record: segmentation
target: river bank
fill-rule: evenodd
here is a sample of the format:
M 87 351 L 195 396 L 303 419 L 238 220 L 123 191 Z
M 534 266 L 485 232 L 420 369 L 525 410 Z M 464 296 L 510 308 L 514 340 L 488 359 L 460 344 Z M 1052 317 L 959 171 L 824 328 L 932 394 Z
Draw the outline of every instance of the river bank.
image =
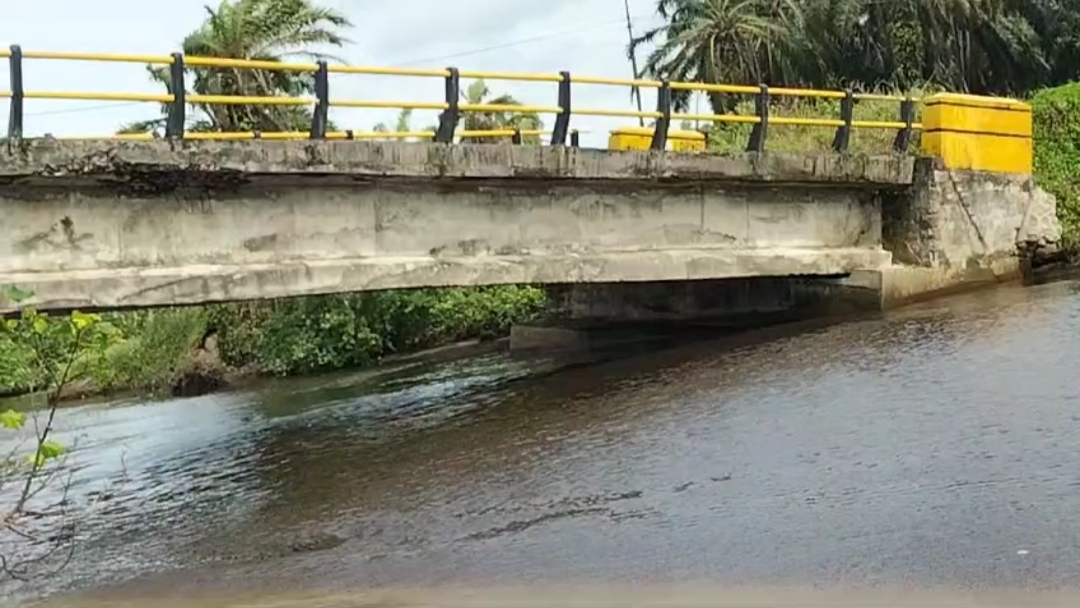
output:
M 108 313 L 103 320 L 116 328 L 121 339 L 109 346 L 101 360 L 64 389 L 66 401 L 94 396 L 144 395 L 192 396 L 245 385 L 264 377 L 302 376 L 336 370 L 368 367 L 386 359 L 470 340 L 485 341 L 507 336 L 512 325 L 531 321 L 544 312 L 546 300 L 542 288 L 525 286 L 499 286 L 491 287 L 432 289 L 318 296 L 282 300 Z M 33 369 L 31 351 L 6 343 L 0 334 L 0 395 L 17 396 L 28 392 L 26 369 Z M 43 354 L 45 365 L 57 365 L 64 353 L 48 344 L 48 335 L 35 348 Z M 40 383 L 41 378 L 31 376 L 28 381 Z

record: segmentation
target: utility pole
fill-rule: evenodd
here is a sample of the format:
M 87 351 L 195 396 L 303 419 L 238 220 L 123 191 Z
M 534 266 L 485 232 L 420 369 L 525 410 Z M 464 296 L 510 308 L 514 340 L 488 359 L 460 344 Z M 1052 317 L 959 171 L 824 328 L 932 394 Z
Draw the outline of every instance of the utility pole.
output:
M 628 48 L 631 65 L 633 73 L 633 79 L 637 80 L 639 77 L 639 72 L 636 57 L 636 50 L 633 46 L 634 36 L 629 0 L 624 0 L 624 4 L 625 16 L 628 34 L 629 44 Z M 636 101 L 637 111 L 642 113 L 643 109 L 641 91 L 639 87 L 634 84 L 631 91 L 632 96 Z M 638 118 L 640 126 L 644 127 L 644 118 L 640 116 Z

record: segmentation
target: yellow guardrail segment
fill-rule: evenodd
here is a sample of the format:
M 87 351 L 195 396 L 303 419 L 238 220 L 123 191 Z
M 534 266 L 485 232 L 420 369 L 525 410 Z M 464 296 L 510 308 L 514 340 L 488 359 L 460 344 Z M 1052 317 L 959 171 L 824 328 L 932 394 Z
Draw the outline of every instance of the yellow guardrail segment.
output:
M 679 90 L 705 92 L 740 94 L 755 94 L 760 91 L 760 87 L 756 87 L 743 85 L 717 84 L 712 84 L 685 82 L 671 82 L 670 86 L 672 90 Z
M 634 118 L 650 118 L 657 119 L 663 117 L 662 113 L 654 111 L 611 110 L 597 109 L 573 109 L 571 114 L 585 116 L 625 117 Z
M 791 117 L 777 117 L 769 117 L 770 124 L 782 126 L 796 126 L 819 127 L 840 127 L 845 125 L 844 121 L 836 119 L 801 118 Z
M 253 140 L 257 139 L 272 140 L 299 140 L 310 139 L 310 133 L 306 131 L 286 132 L 246 132 L 188 132 L 184 134 L 184 139 L 204 141 Z M 380 132 L 376 131 L 335 131 L 326 133 L 326 140 L 367 139 L 432 139 L 435 135 L 435 131 Z M 455 133 L 455 137 L 470 138 L 486 138 L 511 137 L 518 133 L 524 136 L 539 136 L 552 134 L 550 130 L 529 129 L 517 131 L 506 129 L 496 130 L 463 130 Z M 159 139 L 154 133 L 120 133 L 118 134 L 82 136 L 63 136 L 56 138 L 63 140 L 118 140 L 147 141 Z
M 562 112 L 562 108 L 557 106 L 533 106 L 509 104 L 471 104 L 467 103 L 458 105 L 459 110 L 463 112 L 503 112 L 549 114 L 558 114 Z
M 367 131 L 356 131 L 351 134 L 353 139 L 404 139 L 408 138 L 429 139 L 434 138 L 435 132 L 431 131 L 382 132 Z M 327 134 L 327 138 L 335 140 L 345 139 L 349 139 L 349 132 L 333 132 Z
M 761 86 L 718 83 L 668 82 L 643 78 L 613 78 L 571 75 L 570 82 L 575 85 L 595 85 L 660 89 L 667 85 L 674 91 L 753 96 L 761 91 Z M 183 56 L 184 67 L 268 70 L 308 73 L 317 72 L 322 64 L 309 62 L 298 63 L 202 56 Z M 151 65 L 173 65 L 174 57 L 169 55 L 106 53 L 85 53 L 29 50 L 21 53 L 24 59 L 115 62 Z M 22 94 L 25 99 L 42 99 L 172 103 L 176 98 L 169 94 L 29 90 Z M 227 95 L 190 93 L 185 97 L 188 104 L 219 105 L 311 106 L 318 101 L 310 97 Z M 855 129 L 903 130 L 909 126 L 899 120 L 854 120 L 846 123 L 837 116 L 832 118 L 781 116 L 773 115 L 768 118 L 769 123 L 779 126 L 838 128 L 848 124 Z M 386 76 L 448 78 L 452 69 L 405 68 L 347 65 L 327 65 L 328 73 Z M 340 108 L 395 109 L 445 111 L 451 106 L 448 101 L 340 100 L 330 99 L 328 105 Z M 560 114 L 565 109 L 556 105 L 525 105 L 490 103 L 459 103 L 456 108 L 463 113 L 515 113 Z M 562 74 L 469 70 L 457 71 L 461 78 L 526 82 L 561 83 Z M 185 133 L 184 138 L 197 140 L 306 139 L 312 135 L 306 132 L 218 132 L 214 133 Z M 365 132 L 337 131 L 325 134 L 327 139 L 430 139 L 436 135 L 433 131 Z M 746 115 L 675 112 L 670 115 L 671 120 L 755 125 L 763 121 L 757 115 Z M 768 87 L 772 96 L 835 100 L 844 99 L 849 93 L 844 91 L 786 87 Z M 582 108 L 571 111 L 576 116 L 660 119 L 664 116 L 658 111 Z M 536 136 L 552 133 L 540 130 L 501 129 L 458 131 L 454 137 L 477 138 L 511 137 L 516 134 Z M 850 94 L 855 100 L 900 103 L 909 100 L 922 103 L 920 99 L 885 93 L 859 92 Z M 141 140 L 154 138 L 153 134 L 119 134 L 109 138 Z M 0 50 L 0 58 L 12 58 L 11 48 Z M 12 91 L 0 91 L 0 99 L 12 99 Z M 910 128 L 922 131 L 922 123 L 913 123 Z
M 116 54 L 110 53 L 86 53 L 43 51 L 29 51 L 23 50 L 22 55 L 24 59 L 66 60 L 81 61 L 104 62 L 137 63 L 156 65 L 169 65 L 173 64 L 173 58 L 169 55 Z M 10 57 L 10 50 L 4 55 Z
M 255 139 L 255 134 L 252 132 L 188 132 L 183 135 L 184 139 L 195 140 L 242 140 Z
M 907 125 L 902 122 L 874 121 L 864 121 L 854 120 L 851 125 L 853 128 L 874 129 L 904 129 Z
M 288 105 L 299 106 L 312 104 L 313 100 L 306 98 L 293 97 L 222 95 L 212 95 L 190 94 L 186 96 L 186 102 L 194 104 L 206 104 L 237 105 L 241 104 L 260 105 Z
M 768 90 L 771 95 L 826 99 L 842 99 L 846 97 L 846 93 L 842 91 L 789 88 L 784 87 L 770 88 Z
M 671 116 L 672 120 L 705 121 L 727 123 L 752 124 L 756 124 L 760 123 L 760 118 L 756 116 L 750 116 L 723 114 L 693 114 L 673 113 Z
M 445 77 L 449 76 L 449 71 L 445 69 L 398 68 L 366 66 L 336 65 L 329 65 L 326 70 L 330 73 L 376 75 L 402 76 L 423 77 Z
M 173 101 L 173 96 L 169 94 L 121 93 L 105 92 L 46 91 L 24 91 L 23 98 L 34 99 L 75 100 L 157 102 L 167 103 Z
M 853 94 L 853 98 L 857 100 L 872 101 L 904 102 L 906 98 L 896 95 L 872 93 L 857 93 L 859 92 Z
M 367 108 L 388 109 L 440 110 L 444 110 L 448 108 L 448 104 L 444 102 L 422 102 L 400 101 L 377 101 L 355 100 L 331 100 L 329 105 L 333 107 Z
M 271 61 L 195 56 L 184 56 L 185 66 L 196 67 L 235 68 L 301 72 L 313 72 L 318 70 L 318 66 L 313 63 L 291 63 Z
M 502 72 L 470 71 L 459 71 L 460 78 L 468 78 L 488 80 L 514 81 L 529 82 L 561 82 L 562 78 L 560 74 L 528 73 Z
M 660 88 L 662 85 L 661 81 L 637 79 L 628 79 L 575 76 L 571 74 L 571 83 L 576 84 L 583 84 L 636 87 L 649 88 Z

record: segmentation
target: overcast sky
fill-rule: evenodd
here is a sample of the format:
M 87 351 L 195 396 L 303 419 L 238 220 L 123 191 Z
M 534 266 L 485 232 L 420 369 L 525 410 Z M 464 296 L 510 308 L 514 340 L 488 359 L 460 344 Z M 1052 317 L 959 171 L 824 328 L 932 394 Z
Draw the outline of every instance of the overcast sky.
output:
M 322 4 L 336 7 L 351 19 L 355 27 L 346 34 L 353 42 L 336 53 L 349 64 L 422 67 L 454 66 L 463 69 L 495 71 L 556 72 L 564 69 L 581 75 L 627 77 L 632 73 L 624 54 L 627 40 L 622 0 L 323 0 Z M 20 44 L 24 50 L 52 50 L 152 54 L 165 54 L 178 50 L 182 38 L 204 20 L 206 0 L 4 0 L 4 15 L 0 22 L 1 44 Z M 30 99 L 26 103 L 26 130 L 28 135 L 54 134 L 75 136 L 109 134 L 124 122 L 158 116 L 154 104 Z M 26 90 L 54 91 L 161 92 L 147 78 L 142 65 L 26 59 L 24 74 Z M 440 79 L 340 75 L 332 78 L 331 96 L 341 99 L 439 101 L 443 95 Z M 632 109 L 629 91 L 622 87 L 576 86 L 573 105 L 580 108 Z M 526 104 L 555 105 L 556 84 L 489 82 L 494 93 L 509 92 Z M 335 109 L 331 117 L 342 129 L 369 130 L 379 121 L 393 122 L 395 111 Z M 636 124 L 634 119 L 581 118 L 574 118 L 573 127 L 592 132 L 584 140 L 588 144 L 604 142 L 609 128 Z M 655 0 L 631 0 L 634 27 L 639 31 L 656 24 Z M 419 130 L 434 123 L 434 112 L 417 114 L 411 127 Z M 646 91 L 646 109 L 655 104 L 651 91 Z M 545 126 L 550 127 L 554 117 L 544 116 Z M 6 122 L 7 112 L 4 107 L 0 119 Z

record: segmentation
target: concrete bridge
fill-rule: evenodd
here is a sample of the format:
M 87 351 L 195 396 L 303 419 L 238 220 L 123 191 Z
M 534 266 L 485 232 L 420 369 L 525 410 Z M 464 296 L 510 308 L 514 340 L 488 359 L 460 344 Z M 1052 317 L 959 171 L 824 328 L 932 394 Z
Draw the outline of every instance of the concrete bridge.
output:
M 902 268 L 923 284 L 895 286 L 899 298 L 964 280 L 1015 273 L 1017 240 L 1053 238 L 1052 204 L 1021 177 L 942 170 L 936 160 L 901 157 L 857 158 L 755 154 L 722 157 L 654 152 L 617 152 L 563 148 L 392 143 L 298 142 L 168 144 L 164 142 L 37 142 L 7 156 L 0 167 L 0 198 L 5 228 L 0 235 L 0 282 L 35 291 L 41 307 L 132 307 L 411 287 L 516 283 L 601 283 L 679 281 L 765 276 L 882 276 Z
M 619 284 L 817 276 L 810 292 L 856 291 L 858 300 L 876 308 L 973 281 L 1000 280 L 1019 273 L 1018 249 L 1053 245 L 1059 235 L 1053 200 L 1033 186 L 1030 171 L 1030 113 L 1027 109 L 1026 157 L 994 150 L 978 138 L 1006 136 L 968 133 L 963 140 L 935 135 L 945 119 L 924 119 L 924 145 L 934 156 L 783 155 L 764 152 L 715 155 L 648 150 L 612 151 L 564 147 L 344 141 L 95 141 L 23 140 L 0 153 L 0 282 L 35 292 L 33 304 L 43 308 L 112 308 L 183 304 L 410 287 L 520 283 L 609 286 L 609 295 Z M 593 307 L 564 289 L 564 300 L 585 317 Z M 783 307 L 806 299 L 786 282 Z M 702 307 L 701 298 L 690 297 L 688 308 Z M 12 311 L 14 303 L 0 300 L 0 311 Z M 584 301 L 601 301 L 593 288 Z M 1017 112 L 1015 103 L 1000 112 Z

